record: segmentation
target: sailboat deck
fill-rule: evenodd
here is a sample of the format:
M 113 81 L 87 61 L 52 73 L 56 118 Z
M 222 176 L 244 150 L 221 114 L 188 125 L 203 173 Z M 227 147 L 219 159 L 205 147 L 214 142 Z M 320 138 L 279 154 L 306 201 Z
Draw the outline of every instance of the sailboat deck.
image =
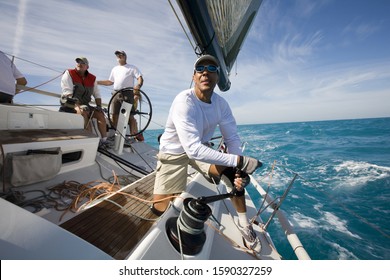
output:
M 126 189 L 93 207 L 85 211 L 73 218 L 61 224 L 61 227 L 71 232 L 102 250 L 116 259 L 124 259 L 132 251 L 134 247 L 144 236 L 153 224 L 156 217 L 149 209 L 150 204 L 141 201 L 135 197 L 149 201 L 152 199 L 155 174 L 153 173 L 134 183 Z

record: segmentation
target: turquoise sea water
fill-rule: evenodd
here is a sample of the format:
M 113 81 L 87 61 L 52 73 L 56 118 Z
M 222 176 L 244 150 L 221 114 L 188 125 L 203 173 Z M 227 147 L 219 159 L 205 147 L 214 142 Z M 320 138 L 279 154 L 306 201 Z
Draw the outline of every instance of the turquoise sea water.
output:
M 248 125 L 240 125 L 238 129 L 245 146 L 244 154 L 257 158 L 263 162 L 263 167 L 255 172 L 254 176 L 265 189 L 268 185 L 272 197 L 281 196 L 295 174 L 299 175 L 286 199 L 281 207 L 287 214 L 303 244 L 312 259 L 321 260 L 353 259 L 370 260 L 390 260 L 390 118 L 380 118 L 376 119 L 368 119 Z M 281 255 L 286 259 L 296 259 L 278 224 L 275 219 L 268 228 L 273 240 Z M 144 134 L 146 141 L 157 147 L 157 137 L 163 130 L 150 130 Z M 247 188 L 257 205 L 262 205 L 259 196 L 252 187 Z M 269 175 L 274 164 L 272 176 Z M 265 213 L 264 220 L 269 214 Z

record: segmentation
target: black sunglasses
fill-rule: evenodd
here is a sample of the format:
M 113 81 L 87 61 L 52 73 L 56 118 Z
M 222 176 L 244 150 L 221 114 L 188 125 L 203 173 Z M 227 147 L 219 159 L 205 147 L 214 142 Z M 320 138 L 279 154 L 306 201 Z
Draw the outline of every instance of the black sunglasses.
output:
M 199 65 L 195 67 L 195 71 L 199 73 L 201 73 L 205 71 L 206 68 L 208 72 L 213 73 L 217 72 L 219 68 L 217 66 L 213 65 Z

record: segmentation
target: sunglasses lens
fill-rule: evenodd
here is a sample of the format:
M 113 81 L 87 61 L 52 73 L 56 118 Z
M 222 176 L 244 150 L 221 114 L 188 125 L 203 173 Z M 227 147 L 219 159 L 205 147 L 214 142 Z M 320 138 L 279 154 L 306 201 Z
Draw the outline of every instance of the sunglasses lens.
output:
M 217 67 L 214 65 L 208 65 L 207 68 L 208 71 L 211 72 L 216 72 L 217 71 Z
M 197 72 L 203 72 L 205 68 L 206 67 L 202 65 L 198 65 L 198 67 L 197 65 L 195 69 L 196 71 Z
M 204 72 L 207 67 L 207 71 L 211 73 L 217 72 L 218 68 L 217 66 L 213 65 L 208 65 L 206 66 L 202 65 L 198 65 L 197 67 L 196 65 L 195 71 L 200 73 Z

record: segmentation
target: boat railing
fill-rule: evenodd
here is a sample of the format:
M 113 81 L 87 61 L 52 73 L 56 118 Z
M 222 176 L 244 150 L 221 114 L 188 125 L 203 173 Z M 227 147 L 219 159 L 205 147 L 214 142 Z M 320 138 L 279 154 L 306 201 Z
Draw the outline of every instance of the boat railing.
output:
M 59 101 L 61 97 L 61 94 L 38 89 L 34 87 L 23 86 L 21 85 L 17 85 L 17 90 L 19 90 L 21 92 L 33 92 L 42 95 L 50 96 L 51 97 L 58 98 Z M 37 106 L 53 106 L 51 105 L 39 104 L 41 105 L 36 105 Z M 102 106 L 106 107 L 109 105 L 106 103 L 102 103 Z M 96 103 L 92 100 L 91 99 L 90 103 L 94 104 Z M 35 105 L 27 104 L 27 106 L 36 106 Z M 58 101 L 58 105 L 55 105 L 59 107 L 60 107 L 60 103 Z
M 251 179 L 251 182 L 256 189 L 265 201 L 273 210 L 271 216 L 268 220 L 264 227 L 265 231 L 266 230 L 270 222 L 275 215 L 277 217 L 290 245 L 292 248 L 296 256 L 300 260 L 309 260 L 311 259 L 302 244 L 298 236 L 295 232 L 291 224 L 284 213 L 280 208 L 282 202 L 287 195 L 291 188 L 296 178 L 296 175 L 292 180 L 283 195 L 279 200 L 275 200 L 269 193 L 265 191 L 252 175 L 249 175 Z

